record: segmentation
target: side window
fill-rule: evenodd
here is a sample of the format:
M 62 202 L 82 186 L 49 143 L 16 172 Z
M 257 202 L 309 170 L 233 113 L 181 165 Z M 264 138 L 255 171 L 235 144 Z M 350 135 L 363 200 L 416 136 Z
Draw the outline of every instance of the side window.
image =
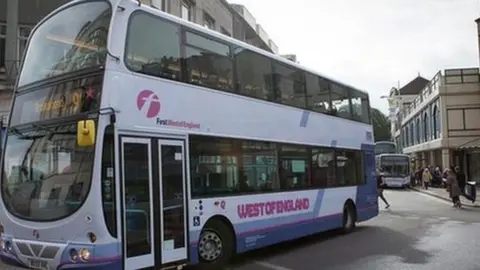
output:
M 331 88 L 332 110 L 335 115 L 344 118 L 351 119 L 350 103 L 349 98 L 348 92 L 346 88 L 337 84 L 333 82 L 330 84 Z
M 248 50 L 239 47 L 235 49 L 235 58 L 237 74 L 237 81 L 239 92 L 244 95 L 265 100 L 273 100 L 274 96 L 273 92 L 272 69 L 271 60 L 266 57 Z
M 274 143 L 228 139 L 222 139 L 204 136 L 191 136 L 190 143 L 190 156 L 192 197 L 196 197 L 216 195 L 232 195 L 244 193 L 248 193 L 265 192 L 279 190 L 280 187 L 277 175 L 278 164 L 277 163 L 277 156 Z
M 193 33 L 186 31 L 186 42 L 185 47 L 186 59 L 185 59 L 187 78 L 188 82 L 194 84 L 216 89 L 228 91 L 233 91 L 233 62 L 231 58 L 230 47 L 229 45 L 215 41 Z
M 273 60 L 274 74 L 274 86 L 275 90 L 276 102 L 283 104 L 304 108 L 306 107 L 305 94 L 305 79 L 303 71 L 295 68 L 289 67 L 282 63 Z
M 352 104 L 352 109 L 353 119 L 362 122 L 366 123 L 370 123 L 370 110 L 368 98 L 368 94 L 355 90 L 351 89 L 350 92 L 350 97 Z
M 116 195 L 115 190 L 115 159 L 114 136 L 113 125 L 106 126 L 104 137 L 102 155 L 101 173 L 102 193 L 102 201 L 104 216 L 107 227 L 108 230 L 113 237 L 117 237 L 116 218 L 116 203 L 115 199 Z
M 180 28 L 176 25 L 162 20 L 145 13 L 137 13 L 131 16 L 126 45 L 125 62 L 126 66 L 131 70 L 137 72 L 153 76 L 176 80 L 180 80 L 181 69 L 180 60 Z
M 336 152 L 337 170 L 337 185 L 339 186 L 356 185 L 361 183 L 363 178 L 363 159 L 360 151 L 351 150 L 347 150 L 343 151 L 341 150 Z
M 307 147 L 301 146 L 294 146 L 280 145 L 279 148 L 279 171 L 280 185 L 282 190 L 302 189 L 310 187 L 311 179 L 308 154 Z
M 277 172 L 277 155 L 274 143 L 251 141 L 241 141 L 242 162 L 242 166 L 240 169 L 241 192 L 270 191 L 279 190 L 279 186 Z
M 306 87 L 306 93 L 307 109 L 318 112 L 324 113 L 328 113 L 330 110 L 330 95 L 327 82 L 326 80 L 315 75 L 311 74 L 307 72 L 305 75 Z
M 335 186 L 336 172 L 335 157 L 335 153 L 333 149 L 321 148 L 312 148 L 311 153 L 312 157 L 311 160 L 311 164 L 312 186 L 318 188 L 323 188 Z
M 219 194 L 233 194 L 240 191 L 238 189 L 239 181 L 239 162 L 240 156 L 236 148 L 235 141 L 230 139 L 224 139 L 202 136 L 190 136 L 190 154 L 191 182 L 192 196 L 195 197 Z

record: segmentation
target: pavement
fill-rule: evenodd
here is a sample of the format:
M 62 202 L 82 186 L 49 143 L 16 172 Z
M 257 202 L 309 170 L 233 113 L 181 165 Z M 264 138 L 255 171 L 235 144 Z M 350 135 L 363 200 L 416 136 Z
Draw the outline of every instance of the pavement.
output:
M 381 270 L 447 270 L 456 269 L 469 270 L 480 269 L 480 241 L 476 241 L 480 230 L 480 208 L 468 207 L 461 209 L 453 208 L 450 202 L 424 193 L 411 190 L 386 190 L 384 194 L 391 204 L 391 208 L 385 210 L 382 201 L 380 205 L 381 210 L 378 217 L 369 221 L 359 224 L 356 231 L 348 235 L 340 235 L 335 232 L 329 232 L 259 250 L 239 256 L 227 270 Z M 0 264 L 0 270 L 15 270 L 19 269 Z
M 414 187 L 416 186 L 410 188 L 412 189 L 412 190 L 426 194 L 446 201 L 450 202 L 452 201 L 447 190 L 444 188 L 435 188 L 429 187 L 428 191 L 420 187 Z M 460 197 L 461 201 L 462 201 L 462 205 L 469 207 L 480 207 L 480 202 L 477 202 L 479 201 L 473 203 L 465 198 L 466 197 Z M 480 188 L 477 187 L 477 195 L 480 195 Z

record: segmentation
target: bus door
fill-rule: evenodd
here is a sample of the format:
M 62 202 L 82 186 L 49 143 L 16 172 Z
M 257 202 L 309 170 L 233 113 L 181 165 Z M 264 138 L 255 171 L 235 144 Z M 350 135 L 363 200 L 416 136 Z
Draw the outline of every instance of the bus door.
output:
M 121 136 L 121 163 L 120 168 L 122 183 L 121 201 L 123 205 L 121 219 L 123 231 L 123 242 L 124 265 L 126 270 L 140 269 L 149 267 L 158 266 L 187 259 L 186 193 L 185 154 L 183 140 L 160 140 L 152 138 L 128 137 Z
M 186 169 L 185 140 L 164 140 L 158 140 L 159 176 L 160 183 L 159 196 L 161 203 L 160 218 L 162 225 L 160 238 L 161 246 L 161 260 L 162 264 L 166 264 L 174 262 L 187 260 L 187 245 L 186 198 Z

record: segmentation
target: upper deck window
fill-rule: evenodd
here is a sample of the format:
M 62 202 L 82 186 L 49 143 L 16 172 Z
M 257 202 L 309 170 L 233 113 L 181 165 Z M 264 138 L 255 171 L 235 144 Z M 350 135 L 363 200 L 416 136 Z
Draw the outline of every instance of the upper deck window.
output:
M 186 36 L 185 52 L 186 54 L 185 61 L 186 65 L 187 77 L 190 83 L 217 89 L 228 91 L 233 90 L 233 62 L 230 56 L 230 47 L 227 45 L 204 37 L 187 31 Z
M 56 13 L 38 26 L 31 36 L 19 80 L 19 86 L 21 86 L 67 73 L 104 65 L 106 57 L 106 46 L 111 15 L 111 7 L 106 1 L 90 1 L 71 6 Z
M 171 23 L 166 22 L 146 13 L 135 13 L 130 20 L 130 25 L 128 31 L 125 59 L 127 67 L 133 71 L 154 76 L 166 78 L 174 80 L 180 80 L 181 69 L 180 60 L 180 27 Z
M 350 89 L 350 97 L 352 105 L 352 109 L 353 119 L 359 121 L 366 123 L 369 123 L 370 119 L 369 114 L 370 114 L 369 109 L 370 111 L 368 96 L 367 94 L 356 90 Z
M 130 71 L 207 88 L 211 90 L 228 92 L 256 99 L 327 114 L 368 124 L 370 123 L 368 95 L 350 87 L 315 74 L 309 73 L 292 62 L 282 60 L 235 42 L 230 39 L 225 39 L 201 28 L 183 24 L 143 11 L 135 11 L 130 17 L 124 58 L 126 66 Z
M 336 115 L 341 117 L 344 118 L 351 118 L 351 112 L 349 96 L 347 89 L 345 87 L 335 83 L 330 83 L 331 89 L 331 96 L 332 108 L 336 113 Z

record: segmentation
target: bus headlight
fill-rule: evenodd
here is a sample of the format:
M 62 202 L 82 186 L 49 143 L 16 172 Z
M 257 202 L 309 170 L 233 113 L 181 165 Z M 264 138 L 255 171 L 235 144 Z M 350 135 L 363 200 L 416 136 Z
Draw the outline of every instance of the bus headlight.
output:
M 12 252 L 13 248 L 11 242 L 7 241 L 2 241 L 4 250 L 6 250 L 8 252 Z
M 69 253 L 70 253 L 70 257 L 71 261 L 75 262 L 75 260 L 76 262 L 78 258 L 78 254 L 76 250 L 72 248 Z
M 80 253 L 80 258 L 84 261 L 88 261 L 90 256 L 90 252 L 87 249 L 83 248 L 82 250 L 81 248 L 79 255 Z

